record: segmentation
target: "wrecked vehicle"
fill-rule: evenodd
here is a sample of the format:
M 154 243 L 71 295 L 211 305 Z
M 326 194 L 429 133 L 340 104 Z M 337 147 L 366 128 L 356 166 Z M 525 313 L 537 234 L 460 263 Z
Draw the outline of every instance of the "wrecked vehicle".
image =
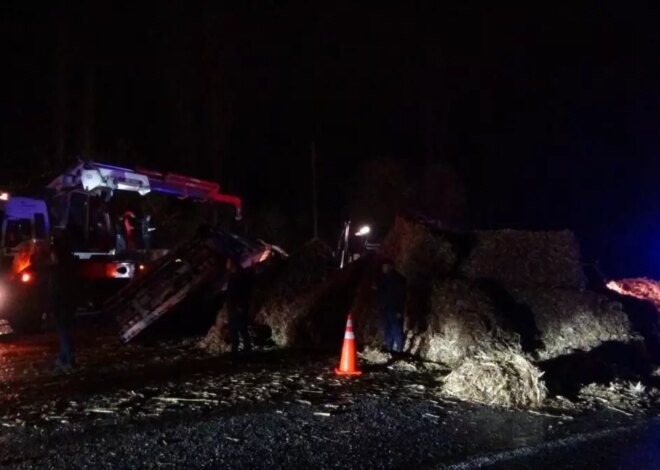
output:
M 217 228 L 205 227 L 191 240 L 182 244 L 160 259 L 143 275 L 135 279 L 121 290 L 108 301 L 105 310 L 116 319 L 121 329 L 120 336 L 125 343 L 129 341 L 165 314 L 173 310 L 188 298 L 202 292 L 211 292 L 219 290 L 224 283 L 226 260 L 230 258 L 238 263 L 244 268 L 248 268 L 267 259 L 271 254 L 271 248 L 263 242 L 254 242 Z

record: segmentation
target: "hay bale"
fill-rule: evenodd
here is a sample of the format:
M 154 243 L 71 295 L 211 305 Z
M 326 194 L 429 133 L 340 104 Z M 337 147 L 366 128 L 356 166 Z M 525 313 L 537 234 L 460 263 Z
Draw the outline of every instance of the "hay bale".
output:
M 223 307 L 218 313 L 214 324 L 203 338 L 198 342 L 197 346 L 202 349 L 211 354 L 222 354 L 231 350 L 231 345 L 229 337 L 229 333 L 226 321 L 227 316 L 226 311 Z
M 473 232 L 474 246 L 459 268 L 461 275 L 471 279 L 487 279 L 496 281 L 506 286 L 527 287 L 562 287 L 582 289 L 586 287 L 586 278 L 581 266 L 579 245 L 572 232 L 568 231 L 546 232 L 536 232 L 509 230 Z
M 329 273 L 329 265 L 332 255 L 331 250 L 320 241 L 313 241 L 308 243 L 285 260 L 278 260 L 263 266 L 264 271 L 255 276 L 250 309 L 254 314 L 253 323 L 270 328 L 272 339 L 278 346 L 289 346 L 294 342 L 295 331 L 299 324 L 300 318 L 305 316 L 310 310 L 316 298 L 314 290 L 323 284 Z M 230 349 L 225 323 L 227 317 L 223 308 L 218 313 L 215 323 L 204 338 L 200 341 L 199 346 L 212 353 L 221 353 Z
M 518 339 L 515 333 L 504 329 L 498 314 L 488 294 L 470 281 L 451 279 L 434 281 L 430 302 L 431 309 L 426 321 L 426 326 L 422 331 L 408 333 L 406 350 L 426 360 L 443 363 L 451 367 L 455 367 L 481 350 L 486 344 L 492 347 L 518 345 Z
M 397 270 L 410 281 L 426 276 L 432 273 L 436 276 L 447 274 L 453 270 L 458 260 L 458 256 L 450 240 L 443 234 L 435 234 L 426 225 L 406 219 L 402 217 L 397 217 L 394 225 L 384 241 L 381 250 L 383 255 L 390 258 L 394 261 Z
M 397 217 L 394 225 L 383 244 L 381 251 L 383 255 L 393 259 L 397 270 L 406 278 L 408 287 L 407 310 L 405 319 L 406 329 L 413 329 L 418 330 L 425 325 L 425 318 L 428 314 L 432 280 L 438 277 L 447 276 L 454 270 L 458 260 L 458 255 L 453 244 L 446 234 L 435 231 L 423 223 L 401 217 Z M 371 327 L 365 332 L 371 342 L 380 341 L 380 325 L 376 322 L 371 322 Z M 371 311 L 370 318 L 375 317 Z
M 540 345 L 535 354 L 540 361 L 571 353 L 576 350 L 588 351 L 610 341 L 626 343 L 642 339 L 634 331 L 621 303 L 611 301 L 607 296 L 593 292 L 564 289 L 511 289 L 512 298 L 520 305 L 522 312 L 527 311 L 532 317 L 539 334 Z
M 541 380 L 542 372 L 516 350 L 508 348 L 506 349 L 485 351 L 466 359 L 445 378 L 442 390 L 449 395 L 462 400 L 479 403 L 508 407 L 537 407 L 541 405 L 547 394 L 545 386 Z
M 258 303 L 266 303 L 276 301 L 289 302 L 293 301 L 299 296 L 317 286 L 325 280 L 329 272 L 329 266 L 332 259 L 332 251 L 327 245 L 317 240 L 309 242 L 295 252 L 287 259 L 274 266 L 267 275 L 262 277 L 262 282 L 257 286 L 255 295 Z
M 384 339 L 381 322 L 379 321 L 376 298 L 377 296 L 375 288 L 380 270 L 380 264 L 374 259 L 369 260 L 365 260 L 365 265 L 362 271 L 362 275 L 357 283 L 355 294 L 350 310 L 352 314 L 354 329 L 358 343 L 365 346 L 377 349 L 382 347 L 384 343 Z
M 257 314 L 254 320 L 269 327 L 271 331 L 271 340 L 279 347 L 289 347 L 294 345 L 296 337 L 296 332 L 300 319 L 307 315 L 313 302 L 313 296 L 306 296 L 292 302 L 287 302 L 279 300 L 275 300 L 266 304 Z
M 264 325 L 270 328 L 272 341 L 279 347 L 322 347 L 334 340 L 341 340 L 347 315 L 350 309 L 359 276 L 366 260 L 350 264 L 348 268 L 331 274 L 327 267 L 329 261 L 323 257 L 321 261 L 312 257 L 312 263 L 309 259 L 296 261 L 294 258 L 265 289 L 254 320 L 258 324 Z M 317 271 L 317 275 L 313 276 L 300 275 L 299 270 L 314 269 L 314 264 L 323 263 L 323 269 Z

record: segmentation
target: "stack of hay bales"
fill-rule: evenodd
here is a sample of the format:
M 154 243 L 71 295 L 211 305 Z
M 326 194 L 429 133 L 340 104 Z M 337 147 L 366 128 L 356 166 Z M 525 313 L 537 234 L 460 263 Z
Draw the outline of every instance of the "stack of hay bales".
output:
M 627 305 L 615 296 L 588 290 L 581 264 L 578 243 L 570 232 L 528 232 L 508 230 L 459 233 L 440 232 L 424 224 L 399 217 L 383 244 L 381 255 L 393 259 L 396 269 L 407 278 L 408 296 L 404 321 L 405 351 L 426 360 L 446 364 L 452 371 L 444 378 L 443 388 L 446 393 L 462 399 L 500 405 L 533 407 L 541 404 L 554 380 L 566 375 L 549 364 L 572 364 L 578 352 L 587 368 L 594 364 L 589 355 L 612 344 L 637 347 L 643 343 L 637 322 L 633 321 Z M 357 341 L 363 346 L 379 348 L 383 343 L 374 290 L 380 267 L 377 259 L 366 257 L 338 272 L 328 270 L 330 255 L 328 248 L 313 243 L 261 277 L 255 298 L 255 322 L 268 327 L 273 341 L 280 347 L 319 346 L 340 347 L 346 313 L 352 312 Z M 224 335 L 222 325 L 216 325 L 207 338 L 207 344 L 216 344 L 210 337 Z M 656 331 L 651 326 L 645 325 L 645 331 Z M 647 344 L 650 335 L 642 331 Z M 595 362 L 608 362 L 599 356 Z
M 435 232 L 423 224 L 399 217 L 383 246 L 383 254 L 393 259 L 397 268 L 408 279 L 409 299 L 405 316 L 406 351 L 427 360 L 442 362 L 453 369 L 444 382 L 444 391 L 459 398 L 509 406 L 535 406 L 540 404 L 547 392 L 542 379 L 542 361 L 570 355 L 576 351 L 589 352 L 607 343 L 638 343 L 642 338 L 633 328 L 621 304 L 605 294 L 588 291 L 580 259 L 579 245 L 571 232 L 482 231 L 457 234 Z M 371 331 L 362 332 L 356 324 L 358 339 L 364 334 L 374 346 L 374 337 Z M 356 310 L 365 305 L 366 293 L 360 289 L 362 298 Z M 360 312 L 365 317 L 375 314 L 372 307 L 369 312 Z

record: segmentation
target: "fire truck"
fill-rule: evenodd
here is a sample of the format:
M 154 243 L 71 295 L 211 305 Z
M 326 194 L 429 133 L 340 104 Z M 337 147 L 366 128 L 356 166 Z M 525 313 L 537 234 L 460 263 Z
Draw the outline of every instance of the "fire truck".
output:
M 163 193 L 182 199 L 232 205 L 237 219 L 241 217 L 241 198 L 221 193 L 219 184 L 173 173 L 127 168 L 95 162 L 79 162 L 51 181 L 45 188 L 43 197 L 35 198 L 16 195 L 5 192 L 0 193 L 0 250 L 3 282 L 0 288 L 0 318 L 6 319 L 15 332 L 27 332 L 40 328 L 44 318 L 45 282 L 37 267 L 46 263 L 50 256 L 52 236 L 59 232 L 68 239 L 73 261 L 72 275 L 80 282 L 78 305 L 98 306 L 129 282 L 159 263 L 172 250 L 161 247 L 154 249 L 149 242 L 151 227 L 144 227 L 148 220 L 139 221 L 131 210 L 121 214 L 111 214 L 107 204 L 116 192 L 127 192 L 145 196 L 150 193 Z M 258 248 L 258 258 L 263 258 L 264 250 Z

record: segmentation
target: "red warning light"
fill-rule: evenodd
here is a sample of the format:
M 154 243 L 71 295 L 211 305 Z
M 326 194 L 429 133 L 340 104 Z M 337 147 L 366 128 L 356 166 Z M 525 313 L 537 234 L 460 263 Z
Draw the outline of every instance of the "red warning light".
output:
M 23 272 L 20 277 L 21 282 L 26 283 L 30 283 L 33 279 L 33 275 L 29 272 Z

